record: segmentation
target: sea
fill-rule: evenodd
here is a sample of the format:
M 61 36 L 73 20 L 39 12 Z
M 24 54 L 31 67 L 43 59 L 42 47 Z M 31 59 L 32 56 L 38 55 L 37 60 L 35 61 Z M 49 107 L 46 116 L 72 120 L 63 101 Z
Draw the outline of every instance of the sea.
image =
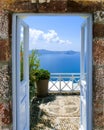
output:
M 61 88 L 60 87 L 59 82 L 55 82 L 59 79 L 54 77 L 54 75 L 52 78 L 52 73 L 65 73 L 63 74 L 68 73 L 80 73 L 80 53 L 76 53 L 74 54 L 43 54 L 39 56 L 40 62 L 40 68 L 42 68 L 48 70 L 51 74 L 50 82 L 49 83 L 49 87 L 50 91 L 57 91 Z M 61 83 L 61 87 L 64 88 L 63 91 L 71 91 L 72 86 L 72 82 L 69 77 L 68 78 L 64 77 L 66 78 L 63 77 Z M 73 86 L 75 87 L 74 89 L 79 91 L 80 89 L 79 85 L 77 88 L 76 86 L 78 85 L 75 83 L 78 83 L 80 79 L 80 77 L 77 77 L 77 79 L 76 77 L 74 81 L 73 79 L 73 84 L 74 82 Z M 68 86 L 70 86 L 70 90 L 69 87 L 67 87 L 67 84 L 65 87 L 65 82 L 64 84 L 63 79 L 66 83 L 68 81 Z M 55 84 L 54 87 L 52 82 L 52 80 Z M 56 87 L 57 84 L 57 88 Z M 58 88 L 58 90 L 56 89 Z M 70 83 L 69 81 L 70 80 Z
M 76 53 L 78 54 L 71 54 L 73 55 L 69 54 L 43 54 L 39 56 L 40 62 L 40 68 L 46 69 L 51 73 L 80 73 L 80 53 Z

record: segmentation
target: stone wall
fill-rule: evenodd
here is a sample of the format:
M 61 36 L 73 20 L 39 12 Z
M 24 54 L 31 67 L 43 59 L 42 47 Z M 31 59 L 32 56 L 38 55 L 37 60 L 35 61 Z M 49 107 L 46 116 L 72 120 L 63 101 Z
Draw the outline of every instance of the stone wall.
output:
M 11 103 L 12 105 L 11 100 L 12 96 L 11 98 L 12 92 L 11 94 L 12 88 L 11 81 L 12 83 L 11 76 L 11 68 L 12 70 L 11 63 L 11 20 L 10 13 L 6 10 L 1 10 L 1 7 L 0 10 L 0 130 L 9 129 L 9 130 L 11 129 L 12 121 L 12 106 Z
M 0 21 L 0 61 L 9 61 L 5 64 L 10 64 L 11 60 L 11 27 L 12 23 L 11 21 L 11 17 L 14 12 L 25 12 L 30 13 L 28 12 L 35 13 L 83 13 L 92 13 L 94 17 L 93 34 L 93 82 L 93 129 L 96 130 L 104 130 L 104 11 L 103 13 L 104 7 L 104 0 L 42 0 L 43 2 L 40 3 L 41 0 L 38 0 L 34 3 L 31 3 L 31 0 L 2 0 L 4 1 L 0 1 L 0 13 L 2 17 L 2 25 Z M 8 111 L 9 119 L 11 119 L 11 98 L 10 100 L 8 96 L 7 108 L 9 108 Z M 10 81 L 6 80 L 6 88 L 10 88 L 11 77 L 10 74 L 11 73 L 5 72 L 8 76 L 6 77 L 10 76 Z M 2 118 L 7 115 L 6 114 L 7 113 L 1 114 L 1 118 Z M 11 121 L 10 120 L 7 125 L 11 125 Z M 10 92 L 11 91 L 7 91 L 7 96 Z M 2 102 L 4 106 L 7 104 Z M 4 124 L 3 120 L 1 120 L 2 124 Z M 3 88 L 2 84 L 0 87 Z M 1 104 L 0 108 L 2 108 Z M 4 74 L 3 77 L 5 77 Z M 4 33 L 5 35 L 2 34 Z M 0 83 L 1 85 L 1 80 Z M 8 127 L 10 130 L 9 126 Z M 0 112 L 1 113 L 1 109 Z
M 93 116 L 94 125 L 96 129 L 97 130 L 101 130 L 99 129 L 103 130 L 104 128 L 104 12 L 99 11 L 95 13 L 94 20 L 94 29 L 93 34 L 94 38 L 93 43 L 93 113 L 94 111 Z
M 11 56 L 11 22 L 12 24 L 11 20 L 11 16 L 9 12 L 8 11 L 0 10 L 0 61 L 9 61 Z
M 12 118 L 11 113 L 12 115 L 11 108 L 11 90 L 10 85 L 11 87 L 10 82 L 10 75 L 11 75 L 9 71 L 10 71 L 10 69 L 7 64 L 2 63 L 1 65 L 0 63 L 0 128 L 1 126 L 0 130 L 3 129 L 10 127 L 9 128 L 11 127 L 10 123 L 11 125 Z

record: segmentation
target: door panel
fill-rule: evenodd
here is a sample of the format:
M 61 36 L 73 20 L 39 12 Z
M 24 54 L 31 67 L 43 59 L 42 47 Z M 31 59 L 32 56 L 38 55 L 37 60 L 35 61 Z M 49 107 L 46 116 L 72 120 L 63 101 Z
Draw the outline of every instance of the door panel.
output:
M 80 113 L 81 117 L 80 117 L 81 119 L 80 124 L 81 122 L 80 126 L 81 124 L 81 130 L 87 130 L 87 110 L 86 106 L 87 98 L 87 87 L 85 75 L 86 71 L 85 72 L 86 68 L 85 70 L 86 56 L 86 45 L 87 41 L 86 40 L 87 36 L 85 35 L 87 35 L 86 30 L 86 20 L 85 23 L 84 22 L 81 28 L 81 78 L 80 76 L 81 80 L 81 88 L 80 92 L 81 100 L 80 99 L 81 103 L 81 108 L 80 106 L 81 111 L 80 109 L 81 115 Z
M 17 99 L 16 108 L 16 116 L 17 120 L 16 127 L 17 130 L 29 130 L 29 71 L 28 54 L 28 45 L 29 41 L 28 37 L 29 33 L 29 27 L 18 17 L 16 17 L 17 30 L 16 41 L 17 41 L 16 48 L 17 46 L 16 53 L 16 71 L 17 69 L 16 76 L 16 101 Z
M 92 17 L 91 15 L 87 17 L 85 22 L 82 24 L 81 29 L 81 77 L 80 75 L 81 83 L 81 89 L 80 93 L 81 97 L 80 108 L 80 113 L 81 117 L 80 122 L 80 129 L 83 130 L 92 130 Z
M 86 110 L 86 86 L 87 88 L 86 83 L 85 81 L 81 81 L 81 125 L 82 129 L 80 130 L 87 130 L 86 127 L 86 122 L 87 116 L 86 113 L 87 115 Z M 83 84 L 83 82 L 84 82 L 84 83 Z
M 84 23 L 82 24 L 81 29 L 81 64 L 80 62 L 81 68 L 81 78 L 80 76 L 81 82 L 81 91 L 80 96 L 81 94 L 81 100 L 80 115 L 81 115 L 80 120 L 80 129 L 83 130 L 92 130 L 92 16 L 90 15 L 89 17 L 88 15 Z

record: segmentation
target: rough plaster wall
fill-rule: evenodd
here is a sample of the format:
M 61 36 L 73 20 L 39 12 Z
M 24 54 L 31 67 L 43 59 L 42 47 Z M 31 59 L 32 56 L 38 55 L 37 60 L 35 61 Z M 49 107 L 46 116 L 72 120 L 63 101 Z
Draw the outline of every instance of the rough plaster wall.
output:
M 94 120 L 94 125 L 96 129 L 97 130 L 101 130 L 99 129 L 103 130 L 104 128 L 104 12 L 98 11 L 97 11 L 94 16 L 94 30 L 93 34 L 94 38 L 93 43 L 93 109 L 94 113 L 93 115 L 94 119 L 93 122 Z
M 41 0 L 44 2 L 40 4 L 40 0 L 36 3 L 31 3 L 31 0 L 2 0 L 4 1 L 0 1 L 0 14 L 5 13 L 3 14 L 7 13 L 8 14 L 7 18 L 9 18 L 7 23 L 5 23 L 6 27 L 6 29 L 2 21 L 2 23 L 0 25 L 0 29 L 1 31 L 1 28 L 4 33 L 5 29 L 8 35 L 5 37 L 6 36 L 1 33 L 2 37 L 0 39 L 0 52 L 2 52 L 2 53 L 0 59 L 0 61 L 4 60 L 9 62 L 6 62 L 7 67 L 11 61 L 11 53 L 10 49 L 11 37 L 11 24 L 10 20 L 13 12 L 19 12 L 47 13 L 90 13 L 94 14 L 94 18 L 93 35 L 94 39 L 93 37 L 93 129 L 96 130 L 104 130 L 104 21 L 103 23 L 104 16 L 104 12 L 100 12 L 103 10 L 104 10 L 104 0 L 53 0 L 47 1 Z M 9 100 L 8 104 L 6 107 L 6 103 L 0 102 L 2 104 L 0 107 L 1 109 L 3 108 L 9 108 L 8 111 L 8 118 L 11 119 L 11 100 Z M 1 114 L 1 121 L 2 124 L 9 129 L 10 129 L 11 120 L 10 122 L 5 124 L 8 124 L 5 126 L 4 122 L 2 120 L 3 117 L 6 117 L 6 112 L 5 114 Z M 6 83 L 7 88 L 11 88 L 9 87 L 11 86 L 8 81 L 6 81 L 7 85 Z M 5 22 L 6 17 L 2 16 L 2 18 Z M 5 50 L 6 51 L 1 51 L 3 48 L 4 46 Z M 7 70 L 7 75 L 11 76 L 10 75 L 10 72 L 9 74 Z M 0 86 L 1 87 L 3 88 L 3 86 Z M 0 109 L 0 114 L 1 112 L 1 110 Z M 9 93 L 9 91 L 6 92 Z M 1 80 L 0 83 L 1 85 Z
M 11 47 L 10 43 L 11 39 L 11 29 L 9 29 L 9 26 L 11 28 L 11 17 L 9 12 L 8 11 L 0 10 L 0 61 L 9 61 L 11 56 L 10 51 L 11 53 Z
M 50 13 L 52 12 L 57 13 L 57 12 L 61 13 L 64 12 L 62 13 L 69 12 L 84 12 L 82 13 L 87 12 L 87 13 L 89 12 L 93 12 L 97 10 L 103 10 L 104 8 L 104 0 L 50 0 L 50 3 L 49 0 L 3 0 L 3 1 L 0 2 L 1 4 L 1 8 L 4 9 L 9 10 L 15 12 L 40 12 L 44 13 L 43 12 Z M 33 3 L 30 1 L 36 1 L 38 2 L 33 2 Z M 44 2 L 42 3 L 41 1 L 42 1 Z M 39 4 L 40 2 L 41 4 Z
M 0 126 L 1 128 L 0 130 L 6 128 L 6 125 L 9 125 L 11 122 L 12 119 L 11 112 L 12 114 L 11 109 L 11 100 L 10 102 L 11 98 L 11 90 L 10 85 L 11 87 L 9 80 L 10 82 L 10 74 L 8 65 L 2 64 L 4 65 L 0 64 L 0 124 L 1 122 Z M 9 127 L 10 129 L 10 126 Z
M 11 82 L 11 44 L 10 46 L 11 42 L 10 43 L 11 39 L 11 29 L 9 29 L 11 21 L 10 15 L 8 11 L 4 10 L 3 11 L 0 7 L 0 130 L 3 130 L 7 128 L 10 130 L 11 128 L 12 117 L 11 98 L 11 92 L 12 88 L 10 87 L 12 87 Z

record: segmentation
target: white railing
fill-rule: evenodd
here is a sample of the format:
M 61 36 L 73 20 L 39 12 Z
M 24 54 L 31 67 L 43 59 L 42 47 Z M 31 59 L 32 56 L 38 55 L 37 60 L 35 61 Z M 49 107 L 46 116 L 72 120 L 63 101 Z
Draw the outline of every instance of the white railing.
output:
M 51 73 L 51 77 L 49 83 L 49 88 L 48 86 L 49 92 L 61 92 L 59 93 L 64 92 L 78 92 L 76 91 L 80 92 L 80 73 Z

